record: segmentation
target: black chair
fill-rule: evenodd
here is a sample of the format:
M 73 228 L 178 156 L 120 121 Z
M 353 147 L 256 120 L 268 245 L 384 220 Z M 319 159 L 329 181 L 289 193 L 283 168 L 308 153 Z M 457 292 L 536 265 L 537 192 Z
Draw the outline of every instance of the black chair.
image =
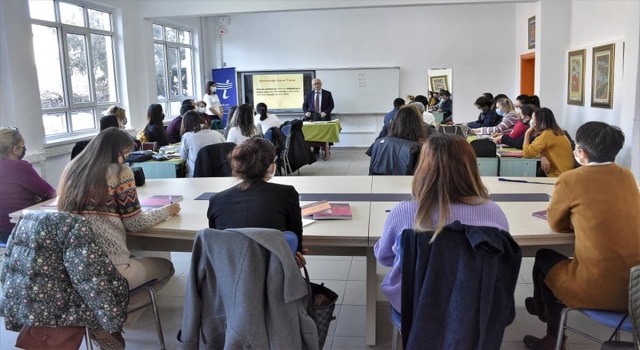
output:
M 470 144 L 478 158 L 483 157 L 488 157 L 495 158 L 497 155 L 497 148 L 495 143 L 490 139 L 480 138 L 470 142 Z
M 71 155 L 71 159 L 69 160 L 72 160 L 78 155 L 86 148 L 90 141 L 91 140 L 83 140 L 85 141 L 80 141 L 75 144 L 72 150 Z
M 198 153 L 196 159 L 193 177 L 228 177 L 232 175 L 231 167 L 228 158 L 229 153 L 236 147 L 235 143 L 229 142 L 214 144 L 203 147 Z

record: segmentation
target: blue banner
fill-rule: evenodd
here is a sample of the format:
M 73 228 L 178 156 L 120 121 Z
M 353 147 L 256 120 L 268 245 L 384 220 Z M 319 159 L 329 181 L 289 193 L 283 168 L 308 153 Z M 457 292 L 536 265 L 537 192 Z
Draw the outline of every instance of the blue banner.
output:
M 238 105 L 237 77 L 235 68 L 221 68 L 217 69 L 212 69 L 212 79 L 216 84 L 217 90 L 216 94 L 217 94 L 224 111 L 223 120 L 222 119 L 223 125 L 227 125 L 228 116 L 230 108 Z

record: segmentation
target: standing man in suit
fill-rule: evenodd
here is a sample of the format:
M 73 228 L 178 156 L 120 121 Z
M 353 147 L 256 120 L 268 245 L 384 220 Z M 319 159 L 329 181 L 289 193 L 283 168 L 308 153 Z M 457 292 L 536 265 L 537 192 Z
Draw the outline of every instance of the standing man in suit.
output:
M 331 92 L 322 89 L 322 81 L 317 78 L 312 80 L 313 89 L 305 97 L 303 105 L 303 110 L 305 113 L 305 120 L 311 120 L 315 121 L 320 120 L 328 121 L 331 120 L 331 113 L 334 108 L 334 103 Z M 319 117 L 316 115 L 319 114 Z

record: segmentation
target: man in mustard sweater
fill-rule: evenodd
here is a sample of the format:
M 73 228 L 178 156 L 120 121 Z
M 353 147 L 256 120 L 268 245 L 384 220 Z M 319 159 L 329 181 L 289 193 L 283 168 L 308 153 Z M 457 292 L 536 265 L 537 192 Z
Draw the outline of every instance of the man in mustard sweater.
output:
M 541 339 L 530 335 L 524 336 L 524 343 L 530 349 L 554 349 L 563 305 L 570 307 L 618 311 L 625 311 L 628 307 L 628 289 L 631 267 L 640 265 L 640 196 L 637 183 L 631 171 L 613 163 L 624 142 L 624 135 L 619 128 L 600 122 L 588 122 L 579 128 L 576 135 L 575 158 L 583 167 L 562 173 L 555 184 L 555 188 L 547 213 L 547 219 L 552 230 L 556 232 L 575 232 L 575 252 L 573 260 L 551 249 L 542 249 L 537 252 L 533 269 L 534 296 L 525 300 L 526 310 L 547 323 L 547 335 Z

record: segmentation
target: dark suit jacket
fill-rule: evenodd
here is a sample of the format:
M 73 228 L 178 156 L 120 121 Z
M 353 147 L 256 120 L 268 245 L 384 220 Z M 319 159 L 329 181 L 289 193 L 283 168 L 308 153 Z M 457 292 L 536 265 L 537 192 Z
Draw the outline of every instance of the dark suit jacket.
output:
M 322 112 L 326 113 L 325 120 L 331 120 L 331 113 L 334 108 L 334 103 L 331 92 L 323 89 L 321 90 L 322 96 L 321 103 L 321 107 L 319 111 L 315 108 L 315 90 L 310 91 L 305 97 L 303 105 L 303 109 L 304 113 L 311 112 Z
M 269 228 L 284 231 L 294 232 L 298 237 L 298 251 L 302 250 L 302 222 L 299 195 L 293 186 L 276 184 L 263 181 L 259 181 L 251 184 L 249 188 L 243 191 L 237 185 L 210 197 L 207 215 L 209 222 L 209 227 L 221 230 L 232 228 Z

